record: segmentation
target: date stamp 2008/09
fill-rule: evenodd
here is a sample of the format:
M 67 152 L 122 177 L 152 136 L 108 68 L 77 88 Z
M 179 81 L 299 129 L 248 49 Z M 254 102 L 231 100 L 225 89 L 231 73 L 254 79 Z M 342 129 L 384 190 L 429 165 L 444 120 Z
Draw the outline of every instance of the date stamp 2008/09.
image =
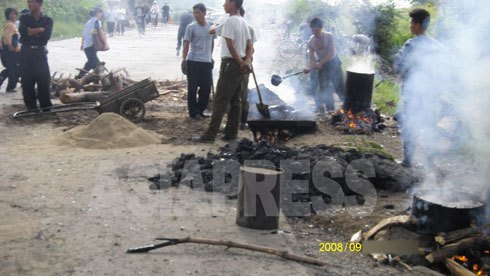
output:
M 320 245 L 319 252 L 326 253 L 349 252 L 361 252 L 362 250 L 362 244 L 360 243 L 348 242 L 319 242 L 319 247 Z

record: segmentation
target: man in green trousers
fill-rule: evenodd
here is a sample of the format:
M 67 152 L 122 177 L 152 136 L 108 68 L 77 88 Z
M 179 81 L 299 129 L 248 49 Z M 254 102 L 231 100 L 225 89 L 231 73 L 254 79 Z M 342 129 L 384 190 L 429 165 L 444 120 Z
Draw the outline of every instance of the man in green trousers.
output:
M 221 40 L 222 38 L 220 75 L 218 80 L 216 94 L 213 103 L 213 111 L 210 123 L 203 135 L 192 139 L 197 142 L 210 143 L 214 142 L 223 118 L 227 110 L 228 103 L 230 106 L 226 126 L 224 132 L 223 140 L 231 140 L 237 138 L 241 112 L 241 105 L 240 94 L 242 89 L 244 74 L 251 72 L 252 44 L 251 37 L 247 22 L 240 15 L 239 11 L 243 4 L 243 0 L 225 0 L 224 7 L 225 12 L 231 14 L 223 23 Z

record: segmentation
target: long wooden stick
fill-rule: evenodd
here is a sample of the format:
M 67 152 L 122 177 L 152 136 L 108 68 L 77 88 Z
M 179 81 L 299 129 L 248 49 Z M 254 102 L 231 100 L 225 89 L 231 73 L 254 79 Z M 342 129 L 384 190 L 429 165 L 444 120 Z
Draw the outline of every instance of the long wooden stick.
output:
M 399 216 L 391 217 L 383 220 L 380 222 L 378 224 L 362 235 L 363 239 L 364 240 L 368 240 L 372 238 L 378 233 L 382 230 L 394 225 L 398 225 L 400 224 L 404 225 L 409 224 L 414 224 L 416 223 L 416 219 L 412 216 L 408 215 L 401 215 Z
M 471 236 L 476 234 L 480 234 L 484 229 L 490 228 L 490 224 L 487 224 L 479 228 L 472 227 L 458 230 L 446 233 L 440 233 L 435 237 L 435 241 L 442 245 L 448 244 Z
M 155 249 L 172 245 L 180 244 L 185 243 L 191 243 L 213 245 L 224 246 L 245 249 L 258 252 L 275 255 L 291 260 L 299 262 L 302 262 L 319 266 L 325 266 L 328 264 L 320 260 L 304 256 L 297 255 L 285 250 L 280 250 L 268 247 L 262 246 L 223 240 L 218 240 L 199 238 L 188 237 L 184 238 L 177 239 L 169 238 L 162 238 L 156 240 L 165 240 L 166 242 L 158 244 L 152 245 L 136 248 L 129 249 L 126 253 L 143 253 L 148 252 Z

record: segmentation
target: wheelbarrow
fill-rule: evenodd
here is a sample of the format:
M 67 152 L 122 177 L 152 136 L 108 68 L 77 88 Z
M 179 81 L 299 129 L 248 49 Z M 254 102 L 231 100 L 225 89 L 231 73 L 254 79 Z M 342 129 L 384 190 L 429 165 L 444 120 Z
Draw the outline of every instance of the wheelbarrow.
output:
M 155 99 L 160 96 L 155 84 L 156 83 L 148 78 L 111 95 L 96 102 L 95 103 L 91 102 L 68 104 L 55 105 L 50 107 L 33 110 L 20 111 L 13 114 L 14 118 L 33 116 L 37 116 L 41 114 L 49 114 L 74 111 L 79 110 L 89 110 L 94 109 L 100 113 L 111 112 L 116 113 L 135 123 L 140 122 L 144 117 L 146 109 L 144 104 L 149 101 Z

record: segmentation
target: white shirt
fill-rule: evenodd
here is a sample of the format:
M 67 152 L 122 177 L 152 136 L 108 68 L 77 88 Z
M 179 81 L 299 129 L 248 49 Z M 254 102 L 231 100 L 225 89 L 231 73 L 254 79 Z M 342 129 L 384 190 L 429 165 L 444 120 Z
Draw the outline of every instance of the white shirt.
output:
M 93 34 L 97 34 L 97 30 L 96 27 L 100 28 L 101 24 L 100 23 L 96 17 L 91 17 L 85 25 L 83 32 L 83 49 L 93 46 Z
M 253 43 L 257 42 L 257 38 L 255 34 L 255 31 L 252 25 L 248 25 L 251 37 L 251 39 Z M 221 36 L 222 28 L 223 28 L 223 24 L 219 24 L 215 29 L 216 34 L 217 36 Z
M 246 21 L 242 17 L 238 15 L 234 15 L 226 19 L 222 25 L 221 36 L 222 36 L 221 57 L 224 58 L 233 58 L 227 46 L 225 37 L 226 38 L 233 40 L 233 44 L 238 54 L 242 58 L 246 56 L 246 51 L 247 41 L 251 39 L 250 32 Z

